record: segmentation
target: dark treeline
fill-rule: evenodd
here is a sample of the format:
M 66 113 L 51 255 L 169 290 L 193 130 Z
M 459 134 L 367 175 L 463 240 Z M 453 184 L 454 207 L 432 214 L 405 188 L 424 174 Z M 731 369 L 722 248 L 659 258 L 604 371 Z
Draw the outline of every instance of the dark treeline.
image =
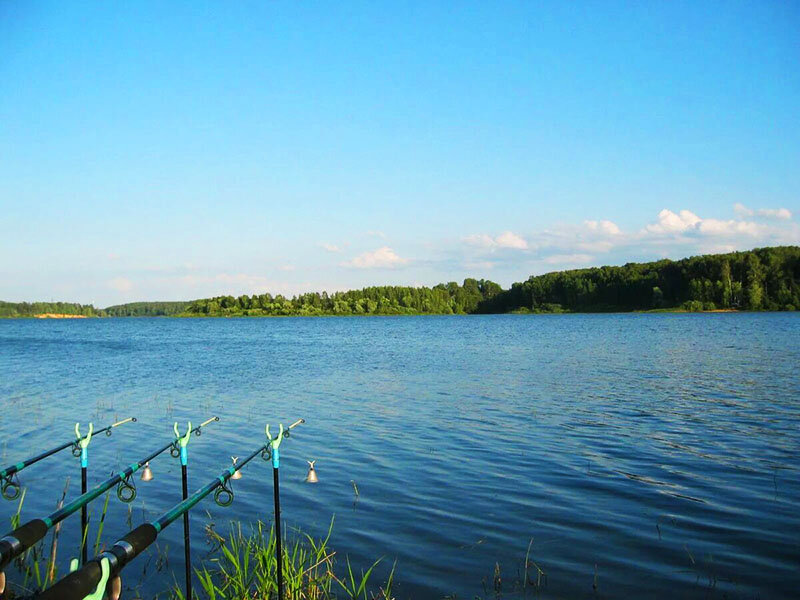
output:
M 580 312 L 621 311 L 660 309 L 678 309 L 694 311 L 724 309 L 759 310 L 797 310 L 800 306 L 800 247 L 786 246 L 725 254 L 697 256 L 676 261 L 664 260 L 647 263 L 632 263 L 619 267 L 606 267 L 564 271 L 529 277 L 527 281 L 513 284 L 511 288 L 481 304 L 479 313 L 576 311 Z
M 112 306 L 106 308 L 102 311 L 106 316 L 115 317 L 140 317 L 163 316 L 173 316 L 185 312 L 191 303 L 187 301 L 174 301 L 172 302 L 138 302 Z
M 503 291 L 497 283 L 485 280 L 466 279 L 461 286 L 455 282 L 437 285 L 431 288 L 425 287 L 382 286 L 329 294 L 325 292 L 301 294 L 290 299 L 280 295 L 226 296 L 194 301 L 188 308 L 187 314 L 198 316 L 291 316 L 348 315 L 464 314 L 477 312 L 480 305 Z
M 0 301 L 0 317 L 30 317 L 41 314 L 53 314 L 76 315 L 90 317 L 99 316 L 103 313 L 91 305 L 84 305 L 75 303 L 57 302 L 35 302 L 31 303 L 25 302 L 15 303 Z

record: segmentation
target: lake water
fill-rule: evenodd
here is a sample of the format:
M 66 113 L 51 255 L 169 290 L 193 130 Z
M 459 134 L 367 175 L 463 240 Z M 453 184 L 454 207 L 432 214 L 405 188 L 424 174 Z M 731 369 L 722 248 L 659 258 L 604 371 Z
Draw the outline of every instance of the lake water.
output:
M 263 442 L 263 424 L 307 419 L 282 446 L 282 501 L 285 523 L 320 536 L 336 516 L 331 546 L 363 568 L 382 555 L 381 578 L 396 560 L 398 599 L 494 597 L 494 571 L 499 564 L 504 597 L 520 584 L 526 555 L 547 573 L 538 592 L 542 598 L 632 597 L 731 598 L 796 598 L 800 587 L 800 314 L 609 315 L 239 319 L 0 320 L 0 435 L 4 465 L 68 439 L 76 421 L 104 424 L 134 414 L 139 420 L 91 443 L 90 485 L 169 440 L 173 420 L 198 422 L 216 414 L 222 419 L 190 442 L 190 489 L 197 489 L 230 464 L 230 455 L 244 455 Z M 272 520 L 271 467 L 258 459 L 244 468 L 232 507 L 219 509 L 209 497 L 191 513 L 195 560 L 208 552 L 203 526 L 212 519 L 221 531 L 232 518 Z M 153 464 L 156 480 L 141 484 L 132 512 L 113 498 L 102 538 L 109 544 L 145 519 L 152 519 L 181 499 L 179 462 L 165 454 Z M 27 488 L 23 520 L 52 512 L 69 475 L 69 498 L 79 492 L 79 462 L 66 451 L 22 472 L 20 479 Z M 156 553 L 141 556 L 125 571 L 124 582 L 150 597 L 169 586 L 173 576 L 156 573 Z M 183 570 L 180 520 L 164 531 L 158 540 L 180 582 Z M 76 544 L 79 516 L 64 521 L 60 551 L 62 569 Z M 0 499 L 0 520 L 5 530 L 17 505 Z M 304 484 L 307 460 L 316 460 L 320 484 Z M 356 502 L 351 480 L 361 492 Z

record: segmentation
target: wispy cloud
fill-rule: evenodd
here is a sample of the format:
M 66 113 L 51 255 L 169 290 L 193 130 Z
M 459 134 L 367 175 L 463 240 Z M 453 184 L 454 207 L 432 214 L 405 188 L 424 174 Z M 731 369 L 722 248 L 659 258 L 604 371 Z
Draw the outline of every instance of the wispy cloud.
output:
M 464 237 L 463 241 L 470 245 L 485 248 L 505 248 L 521 250 L 526 250 L 529 246 L 527 241 L 522 237 L 510 231 L 506 231 L 493 238 L 487 234 L 475 234 Z
M 609 220 L 602 220 L 598 221 L 592 220 L 587 220 L 583 222 L 587 230 L 594 231 L 613 236 L 619 235 L 622 233 L 618 225 Z
M 734 206 L 734 210 L 737 215 L 744 218 L 757 216 L 769 219 L 782 220 L 787 221 L 792 219 L 792 212 L 785 208 L 771 208 L 751 209 L 740 203 L 736 203 Z
M 342 251 L 342 249 L 340 246 L 328 243 L 320 243 L 319 246 L 327 252 L 334 253 L 338 253 Z
M 352 267 L 361 269 L 380 268 L 396 268 L 405 265 L 409 262 L 408 259 L 402 258 L 390 247 L 385 246 L 370 252 L 365 252 L 348 261 L 342 262 L 342 266 Z

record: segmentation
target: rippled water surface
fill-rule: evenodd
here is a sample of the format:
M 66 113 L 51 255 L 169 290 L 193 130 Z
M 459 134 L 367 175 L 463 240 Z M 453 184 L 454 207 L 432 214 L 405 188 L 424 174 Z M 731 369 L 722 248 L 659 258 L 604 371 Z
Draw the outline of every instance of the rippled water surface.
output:
M 522 584 L 526 553 L 546 573 L 538 593 L 542 598 L 645 597 L 791 598 L 800 590 L 800 399 L 800 314 L 652 315 L 477 316 L 463 317 L 226 319 L 0 320 L 0 431 L 2 463 L 11 463 L 69 437 L 76 421 L 102 423 L 134 414 L 139 421 L 91 443 L 90 485 L 169 440 L 173 420 L 198 422 L 214 414 L 222 419 L 190 442 L 190 489 L 200 487 L 230 463 L 230 455 L 244 455 L 263 442 L 263 423 L 307 419 L 282 446 L 282 500 L 286 524 L 322 536 L 335 516 L 332 546 L 362 567 L 383 555 L 381 577 L 397 562 L 397 598 L 492 597 L 497 567 L 505 596 Z M 270 465 L 259 460 L 248 465 L 234 486 L 237 501 L 226 510 L 207 499 L 192 512 L 192 534 L 196 560 L 209 551 L 203 527 L 212 520 L 221 531 L 231 519 L 272 519 Z M 113 499 L 102 537 L 108 544 L 144 520 L 156 517 L 180 499 L 179 463 L 164 455 L 153 464 L 156 480 L 140 486 L 132 511 Z M 79 495 L 79 465 L 68 451 L 23 471 L 20 479 L 27 488 L 23 520 L 51 513 L 69 476 L 68 498 Z M 173 582 L 170 575 L 155 576 L 158 556 L 152 551 L 127 568 L 125 582 L 149 597 Z M 159 536 L 159 550 L 168 552 L 170 569 L 183 573 L 180 520 Z M 60 547 L 62 569 L 77 539 L 78 516 L 65 520 Z M 0 499 L 0 520 L 6 530 L 17 505 Z M 307 460 L 316 459 L 320 484 L 304 484 Z

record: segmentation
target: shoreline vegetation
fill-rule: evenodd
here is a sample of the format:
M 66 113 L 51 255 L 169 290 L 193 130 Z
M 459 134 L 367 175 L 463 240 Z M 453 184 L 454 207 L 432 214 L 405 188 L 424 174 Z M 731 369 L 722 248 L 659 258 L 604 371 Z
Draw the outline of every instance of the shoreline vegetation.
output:
M 376 286 L 342 292 L 301 294 L 291 298 L 269 294 L 215 297 L 183 302 L 137 302 L 98 309 L 93 306 L 60 302 L 13 303 L 0 301 L 0 318 L 159 317 L 229 317 L 403 315 L 536 314 L 632 312 L 695 312 L 794 311 L 800 309 L 800 246 L 780 246 L 723 254 L 697 256 L 675 261 L 665 259 L 660 261 L 559 271 L 531 277 L 506 289 L 489 280 L 465 279 L 461 285 L 455 282 L 428 287 Z
M 259 520 L 243 528 L 241 521 L 230 521 L 226 536 L 218 533 L 213 522 L 205 523 L 206 538 L 210 547 L 204 559 L 192 565 L 199 585 L 192 596 L 209 600 L 240 600 L 250 598 L 271 598 L 277 594 L 277 565 L 275 547 L 276 540 L 274 527 Z M 381 577 L 374 571 L 383 559 L 379 558 L 365 569 L 355 569 L 348 556 L 340 557 L 330 544 L 334 524 L 332 518 L 326 536 L 316 538 L 296 529 L 292 537 L 282 536 L 282 567 L 284 576 L 286 600 L 394 600 L 393 589 L 395 573 L 394 565 Z M 49 587 L 67 573 L 58 570 L 60 523 L 53 531 L 12 563 L 8 568 L 14 575 L 1 595 L 8 600 L 24 598 Z M 140 589 L 145 578 L 158 574 L 164 581 L 164 587 L 155 597 L 170 600 L 188 600 L 174 572 L 169 566 L 168 549 L 157 549 L 155 573 L 149 572 L 145 563 L 138 578 L 134 571 L 123 593 L 134 592 L 137 597 L 141 596 Z M 98 519 L 98 529 L 90 554 L 95 556 L 107 548 L 101 540 L 111 492 L 107 492 Z M 12 529 L 16 529 L 22 521 L 22 510 L 26 494 L 24 489 L 11 520 Z M 70 483 L 67 478 L 59 505 L 63 504 Z

